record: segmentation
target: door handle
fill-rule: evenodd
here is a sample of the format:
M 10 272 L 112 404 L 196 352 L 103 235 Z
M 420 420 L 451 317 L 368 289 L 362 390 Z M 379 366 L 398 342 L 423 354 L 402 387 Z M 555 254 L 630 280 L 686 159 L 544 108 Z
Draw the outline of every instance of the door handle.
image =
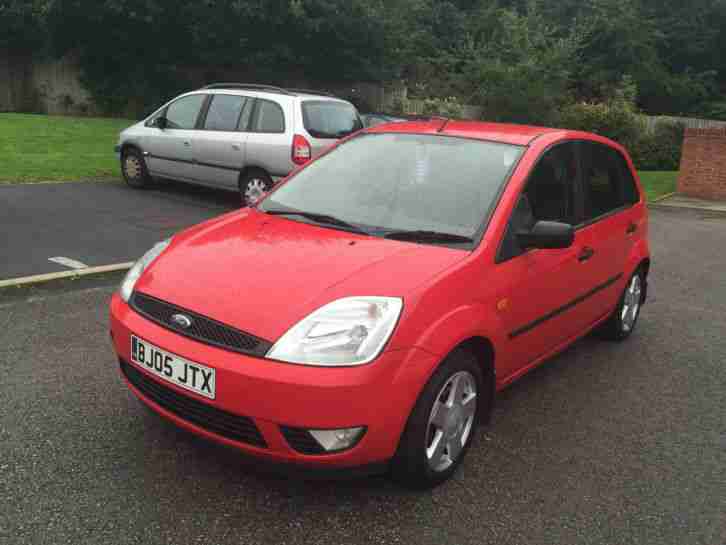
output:
M 637 224 L 633 222 L 630 222 L 625 233 L 629 235 L 635 233 L 637 229 Z
M 185 147 L 190 147 L 191 145 L 189 141 L 185 141 L 184 144 Z
M 590 247 L 585 247 L 583 248 L 578 256 L 578 261 L 583 262 L 584 262 L 590 259 L 594 256 L 595 252 L 595 250 Z

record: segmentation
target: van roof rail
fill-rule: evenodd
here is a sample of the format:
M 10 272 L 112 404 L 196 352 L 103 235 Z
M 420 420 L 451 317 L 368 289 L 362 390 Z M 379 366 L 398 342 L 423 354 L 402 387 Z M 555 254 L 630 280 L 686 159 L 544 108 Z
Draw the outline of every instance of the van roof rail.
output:
M 315 95 L 326 96 L 334 98 L 338 98 L 333 93 L 326 91 L 311 90 L 307 89 L 299 88 L 288 88 L 287 90 L 295 93 L 299 93 Z
M 271 92 L 276 93 L 294 96 L 294 94 L 283 88 L 271 85 L 261 84 L 239 83 L 213 83 L 205 86 L 201 89 L 207 90 L 218 89 L 232 89 L 251 90 Z

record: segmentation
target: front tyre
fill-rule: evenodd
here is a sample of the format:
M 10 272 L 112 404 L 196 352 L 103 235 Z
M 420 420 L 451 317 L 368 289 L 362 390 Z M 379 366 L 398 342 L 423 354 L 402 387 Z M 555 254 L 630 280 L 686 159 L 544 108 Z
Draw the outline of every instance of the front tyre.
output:
M 644 291 L 646 279 L 641 267 L 630 278 L 615 310 L 608 320 L 599 328 L 597 332 L 600 337 L 607 340 L 618 341 L 622 341 L 628 338 L 634 330 L 642 308 Z
M 127 148 L 122 152 L 121 163 L 121 168 L 124 179 L 128 185 L 134 188 L 144 188 L 151 186 L 152 180 L 148 173 L 145 161 L 141 152 L 135 148 Z
M 462 461 L 471 445 L 480 416 L 489 417 L 483 413 L 490 409 L 491 388 L 486 387 L 480 366 L 471 353 L 458 349 L 447 357 L 431 378 L 420 396 L 410 416 L 391 467 L 392 477 L 405 486 L 418 489 L 427 489 L 439 485 L 452 476 Z

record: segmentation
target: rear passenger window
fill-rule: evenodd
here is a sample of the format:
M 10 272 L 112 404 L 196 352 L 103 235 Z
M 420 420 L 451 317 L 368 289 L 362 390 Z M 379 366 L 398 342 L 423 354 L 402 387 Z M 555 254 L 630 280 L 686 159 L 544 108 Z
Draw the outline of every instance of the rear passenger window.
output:
M 247 99 L 242 112 L 239 119 L 238 130 L 245 132 L 250 129 L 250 124 L 251 118 L 254 108 L 255 100 L 250 98 L 251 99 Z
M 246 97 L 219 94 L 214 95 L 205 120 L 204 129 L 220 131 L 236 131 L 242 110 L 246 101 Z
M 584 180 L 584 220 L 587 221 L 595 219 L 639 200 L 638 193 L 629 170 L 625 164 L 622 156 L 618 151 L 607 146 L 595 143 L 587 143 L 583 145 Z
M 284 115 L 280 106 L 272 101 L 258 99 L 257 111 L 253 123 L 251 131 L 261 133 L 285 133 L 285 128 Z
M 619 159 L 621 170 L 621 177 L 623 184 L 624 199 L 626 204 L 631 205 L 638 203 L 640 200 L 640 195 L 631 171 L 625 159 L 620 153 L 616 152 Z

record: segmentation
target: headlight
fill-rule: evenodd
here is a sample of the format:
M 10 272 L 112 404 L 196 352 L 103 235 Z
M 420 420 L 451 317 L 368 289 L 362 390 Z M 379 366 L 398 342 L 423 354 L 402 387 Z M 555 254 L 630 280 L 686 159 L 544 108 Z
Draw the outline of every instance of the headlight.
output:
M 267 354 L 267 358 L 293 363 L 320 366 L 353 366 L 366 364 L 378 356 L 394 329 L 403 307 L 403 302 L 400 298 L 380 297 L 351 297 L 337 300 L 319 309 L 301 321 L 282 336 Z
M 126 302 L 128 302 L 133 292 L 135 286 L 138 280 L 151 263 L 170 245 L 172 239 L 168 239 L 158 243 L 154 246 L 139 259 L 129 271 L 122 282 L 119 291 L 121 298 Z

